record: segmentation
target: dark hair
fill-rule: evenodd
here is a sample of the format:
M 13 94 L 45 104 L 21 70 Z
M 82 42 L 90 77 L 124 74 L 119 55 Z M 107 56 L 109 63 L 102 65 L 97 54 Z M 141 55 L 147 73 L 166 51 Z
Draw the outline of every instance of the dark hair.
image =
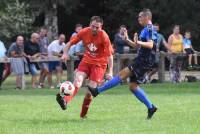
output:
M 141 12 L 145 15 L 143 16 L 147 16 L 151 18 L 152 18 L 152 14 L 150 9 L 144 8 Z
M 75 28 L 79 27 L 83 27 L 83 25 L 79 23 L 75 25 Z
M 126 25 L 120 25 L 119 29 L 123 28 L 127 28 Z
M 161 26 L 157 23 L 154 23 L 154 26 L 159 26 L 157 27 Z
M 100 22 L 99 23 L 103 24 L 103 19 L 99 16 L 92 16 L 90 20 L 90 24 L 92 21 Z

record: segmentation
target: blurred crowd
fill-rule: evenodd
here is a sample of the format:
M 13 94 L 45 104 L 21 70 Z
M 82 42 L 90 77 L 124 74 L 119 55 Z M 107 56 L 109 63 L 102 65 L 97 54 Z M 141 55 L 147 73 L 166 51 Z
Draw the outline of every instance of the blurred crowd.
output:
M 22 78 L 25 73 L 30 73 L 32 77 L 31 82 L 32 88 L 42 88 L 47 87 L 52 89 L 56 87 L 59 87 L 62 81 L 63 69 L 63 63 L 60 61 L 54 61 L 34 63 L 29 61 L 39 58 L 37 57 L 50 57 L 52 56 L 60 58 L 62 55 L 66 40 L 64 34 L 60 34 L 57 40 L 50 42 L 50 41 L 47 35 L 49 30 L 43 26 L 38 32 L 32 33 L 29 40 L 25 41 L 22 35 L 17 36 L 15 42 L 12 43 L 8 49 L 5 48 L 4 43 L 0 40 L 0 58 L 4 59 L 11 58 L 10 63 L 0 63 L 0 86 L 5 79 L 12 73 L 16 76 L 16 89 L 22 89 Z M 166 41 L 164 37 L 160 32 L 160 28 L 159 24 L 153 24 L 158 33 L 157 42 L 157 52 L 164 51 L 171 54 L 184 53 L 187 55 L 188 59 L 188 70 L 199 70 L 200 68 L 198 64 L 197 52 L 192 46 L 191 35 L 191 31 L 185 31 L 184 36 L 180 34 L 180 25 L 175 25 L 172 30 L 172 34 L 168 38 Z M 126 43 L 124 33 L 127 29 L 126 25 L 121 25 L 118 30 L 114 37 L 113 43 L 113 47 L 115 51 L 115 54 L 122 54 L 133 53 L 137 52 L 137 47 L 135 50 Z M 170 78 L 173 83 L 177 83 L 181 82 L 181 67 L 183 62 L 183 58 L 178 56 L 169 56 L 168 59 L 170 63 L 169 71 L 170 73 Z M 77 68 L 83 56 L 84 51 L 84 47 L 82 41 L 75 45 L 70 48 L 69 53 L 70 57 L 76 57 L 74 64 L 74 69 Z M 150 81 L 152 76 L 158 71 L 159 53 L 157 53 L 155 68 L 151 71 L 146 74 L 145 80 Z M 81 24 L 76 24 L 74 32 L 71 37 L 77 34 L 83 27 Z M 121 69 L 129 63 L 129 59 L 121 60 Z M 56 75 L 56 82 L 52 81 L 52 75 L 54 71 Z M 45 79 L 47 79 L 47 85 L 45 85 Z

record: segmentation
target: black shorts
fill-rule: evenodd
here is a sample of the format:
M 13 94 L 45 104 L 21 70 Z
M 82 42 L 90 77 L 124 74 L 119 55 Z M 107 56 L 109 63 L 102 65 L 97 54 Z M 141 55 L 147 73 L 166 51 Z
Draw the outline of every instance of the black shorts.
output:
M 130 76 L 130 82 L 134 82 L 138 84 L 144 83 L 145 82 L 144 79 L 145 74 L 152 69 L 153 69 L 153 65 L 155 64 L 148 64 L 147 62 L 143 62 L 137 59 L 134 59 L 132 63 L 132 65 L 131 63 L 128 67 L 131 71 L 132 72 L 132 76 Z
M 186 48 L 185 50 L 187 55 L 194 54 L 194 51 L 190 48 Z

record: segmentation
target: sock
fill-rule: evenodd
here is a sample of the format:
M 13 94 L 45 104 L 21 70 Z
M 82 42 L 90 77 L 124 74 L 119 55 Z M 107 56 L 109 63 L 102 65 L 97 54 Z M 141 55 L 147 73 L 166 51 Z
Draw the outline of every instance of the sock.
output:
M 122 81 L 120 77 L 118 76 L 113 77 L 111 80 L 110 80 L 100 87 L 98 87 L 98 92 L 100 93 L 105 91 L 111 88 L 116 86 Z
M 79 88 L 75 87 L 75 88 L 74 92 L 72 96 L 66 96 L 65 94 L 64 99 L 67 104 L 68 104 L 78 92 Z
M 82 105 L 82 109 L 80 115 L 81 118 L 85 117 L 85 115 L 86 115 L 89 108 L 89 106 L 92 100 L 92 96 L 91 98 L 87 98 L 85 97 Z
M 139 100 L 146 105 L 147 108 L 150 109 L 153 107 L 151 102 L 147 97 L 144 91 L 142 90 L 144 89 L 142 89 L 138 86 L 136 90 L 132 91 L 132 92 L 137 98 Z

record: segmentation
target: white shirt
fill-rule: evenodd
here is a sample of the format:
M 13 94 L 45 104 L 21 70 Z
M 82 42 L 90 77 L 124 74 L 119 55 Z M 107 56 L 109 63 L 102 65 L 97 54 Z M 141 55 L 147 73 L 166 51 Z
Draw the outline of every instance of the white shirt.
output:
M 6 56 L 6 55 L 5 52 L 6 54 L 6 49 L 3 42 L 0 41 L 0 58 L 2 58 Z
M 59 53 L 64 49 L 65 45 L 65 43 L 60 44 L 59 41 L 60 40 L 54 40 L 48 47 L 48 56 L 53 56 L 53 52 L 55 52 Z

